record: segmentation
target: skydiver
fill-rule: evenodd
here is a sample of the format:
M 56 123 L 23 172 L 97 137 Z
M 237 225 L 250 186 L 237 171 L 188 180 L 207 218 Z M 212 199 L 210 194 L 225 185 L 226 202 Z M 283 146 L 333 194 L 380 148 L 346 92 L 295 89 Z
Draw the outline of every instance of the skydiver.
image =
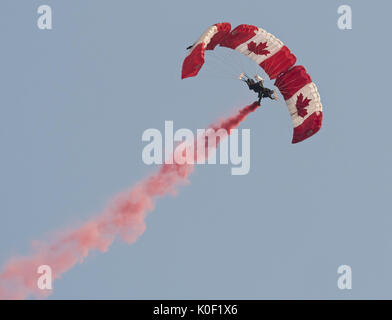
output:
M 268 97 L 273 100 L 278 100 L 278 97 L 275 91 L 268 88 L 264 87 L 263 83 L 264 79 L 257 75 L 255 77 L 256 80 L 250 78 L 243 73 L 239 76 L 239 79 L 243 81 L 248 85 L 249 89 L 257 93 L 258 93 L 258 104 L 260 104 L 262 98 L 266 98 Z

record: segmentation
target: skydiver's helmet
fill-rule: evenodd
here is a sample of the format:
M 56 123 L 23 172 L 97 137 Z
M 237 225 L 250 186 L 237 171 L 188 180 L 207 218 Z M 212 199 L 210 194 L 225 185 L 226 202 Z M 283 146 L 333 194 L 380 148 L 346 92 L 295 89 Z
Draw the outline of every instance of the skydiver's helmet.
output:
M 260 82 L 264 81 L 264 79 L 258 75 L 256 73 L 255 78 L 257 81 L 262 81 Z

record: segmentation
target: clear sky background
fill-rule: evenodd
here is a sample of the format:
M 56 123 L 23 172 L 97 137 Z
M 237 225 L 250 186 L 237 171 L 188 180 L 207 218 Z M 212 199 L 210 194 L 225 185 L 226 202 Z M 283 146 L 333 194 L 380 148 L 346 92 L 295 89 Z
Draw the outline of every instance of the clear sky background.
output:
M 251 130 L 251 169 L 247 176 L 231 176 L 229 166 L 220 165 L 198 166 L 191 178 L 191 184 L 181 189 L 178 196 L 159 199 L 155 211 L 147 217 L 147 230 L 133 246 L 117 241 L 106 254 L 94 253 L 55 282 L 52 299 L 112 298 L 131 299 L 154 298 L 301 298 L 392 298 L 391 131 L 392 108 L 389 97 L 391 68 L 390 57 L 391 4 L 386 1 L 150 1 L 2 0 L 0 6 L 0 111 L 0 264 L 13 254 L 29 254 L 31 239 L 41 239 L 49 232 L 78 224 L 99 213 L 114 194 L 130 187 L 153 169 L 142 162 L 142 132 L 149 128 L 164 129 L 164 120 L 173 120 L 175 128 L 202 129 L 217 118 L 253 101 L 255 97 L 239 80 L 214 78 L 203 72 L 195 79 L 180 80 L 180 72 L 185 50 L 209 25 L 227 20 L 233 27 L 244 22 L 262 27 L 283 41 L 306 67 L 319 89 L 324 107 L 323 129 L 308 141 L 291 145 L 292 124 L 283 101 L 268 101 L 241 125 Z M 53 12 L 53 31 L 42 31 L 37 28 L 37 7 L 42 4 L 51 5 Z M 342 31 L 337 28 L 337 7 L 342 4 L 351 4 L 353 12 L 353 30 Z M 337 289 L 337 267 L 343 264 L 351 265 L 353 273 L 352 291 Z

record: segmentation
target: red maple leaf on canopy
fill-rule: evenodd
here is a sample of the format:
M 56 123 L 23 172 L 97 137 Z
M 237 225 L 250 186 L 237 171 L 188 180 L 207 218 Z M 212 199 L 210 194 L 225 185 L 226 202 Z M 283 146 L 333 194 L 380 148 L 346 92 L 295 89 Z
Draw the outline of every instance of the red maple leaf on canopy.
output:
M 267 55 L 271 52 L 268 50 L 266 50 L 267 46 L 267 42 L 260 42 L 257 46 L 256 43 L 254 41 L 250 41 L 252 42 L 248 43 L 248 50 L 258 55 Z
M 311 99 L 305 98 L 304 100 L 304 97 L 302 93 L 300 93 L 297 97 L 296 105 L 297 111 L 299 116 L 304 117 L 308 114 L 306 107 L 309 106 Z

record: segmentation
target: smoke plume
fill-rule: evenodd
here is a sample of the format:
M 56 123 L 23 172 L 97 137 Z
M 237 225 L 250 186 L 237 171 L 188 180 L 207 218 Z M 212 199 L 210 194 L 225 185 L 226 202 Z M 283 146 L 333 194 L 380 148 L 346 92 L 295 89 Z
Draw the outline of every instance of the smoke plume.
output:
M 49 265 L 52 270 L 52 277 L 57 278 L 87 257 L 90 251 L 95 250 L 106 252 L 117 236 L 131 245 L 142 235 L 146 228 L 145 220 L 147 213 L 153 210 L 157 198 L 170 194 L 175 194 L 176 188 L 186 183 L 189 175 L 195 167 L 190 164 L 163 164 L 158 171 L 136 183 L 133 188 L 115 196 L 101 214 L 74 229 L 68 229 L 58 232 L 48 241 L 33 241 L 32 246 L 32 255 L 12 257 L 5 263 L 0 274 L 0 299 L 24 299 L 30 297 L 42 298 L 52 292 L 40 290 L 37 285 L 38 275 L 37 270 L 40 265 Z M 225 129 L 228 133 L 235 128 L 252 112 L 259 106 L 256 102 L 245 107 L 232 116 L 214 123 L 209 127 L 216 130 Z

